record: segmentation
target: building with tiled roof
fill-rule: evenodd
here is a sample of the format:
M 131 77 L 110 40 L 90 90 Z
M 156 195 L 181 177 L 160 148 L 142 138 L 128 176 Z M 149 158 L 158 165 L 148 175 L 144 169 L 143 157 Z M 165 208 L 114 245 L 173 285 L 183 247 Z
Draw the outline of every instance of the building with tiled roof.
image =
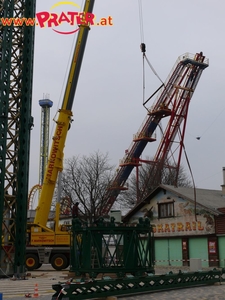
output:
M 130 223 L 136 223 L 140 217 L 150 217 L 152 228 L 154 235 L 154 243 L 155 259 L 156 265 L 164 265 L 185 266 L 189 265 L 190 259 L 201 259 L 202 267 L 215 266 L 225 267 L 225 198 L 224 185 L 222 190 L 209 190 L 205 189 L 181 187 L 175 187 L 167 185 L 159 185 L 156 189 L 152 191 L 148 197 L 138 204 L 124 216 L 123 221 Z

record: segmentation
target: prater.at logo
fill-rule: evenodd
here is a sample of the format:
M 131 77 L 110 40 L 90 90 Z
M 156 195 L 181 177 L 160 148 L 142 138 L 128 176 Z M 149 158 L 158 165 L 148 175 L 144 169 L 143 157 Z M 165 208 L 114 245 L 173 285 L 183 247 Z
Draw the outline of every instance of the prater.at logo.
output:
M 93 25 L 102 26 L 112 26 L 112 17 L 101 18 L 99 22 L 95 22 L 95 15 L 92 13 L 79 12 L 80 6 L 74 2 L 68 1 L 62 1 L 58 2 L 51 7 L 49 13 L 48 11 L 44 11 L 36 13 L 36 25 L 40 26 L 40 28 L 47 28 L 45 27 L 51 28 L 56 32 L 60 34 L 72 34 L 78 31 L 80 25 L 88 25 L 95 26 Z M 77 8 L 75 11 L 64 11 L 57 13 L 53 11 L 54 9 L 65 5 L 69 5 Z M 64 30 L 58 29 L 58 27 L 63 25 L 68 25 L 74 29 L 69 30 L 68 29 Z
M 56 32 L 60 34 L 72 34 L 78 31 L 80 26 L 84 25 L 93 26 L 113 26 L 111 15 L 105 18 L 100 18 L 98 22 L 96 17 L 93 13 L 85 12 L 79 12 L 80 6 L 75 3 L 71 1 L 62 1 L 58 2 L 51 7 L 49 11 L 43 11 L 36 13 L 36 18 L 6 18 L 2 17 L 0 20 L 0 26 L 15 26 L 19 27 L 26 26 L 38 26 L 41 28 L 50 28 Z M 66 7 L 70 6 L 69 10 L 62 10 L 63 5 Z M 72 10 L 71 6 L 76 8 L 76 10 Z

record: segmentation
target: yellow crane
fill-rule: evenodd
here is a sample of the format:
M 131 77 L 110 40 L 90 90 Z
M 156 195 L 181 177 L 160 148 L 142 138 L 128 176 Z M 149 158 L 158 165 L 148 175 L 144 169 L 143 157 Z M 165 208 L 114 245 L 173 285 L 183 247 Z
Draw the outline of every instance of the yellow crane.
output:
M 63 164 L 64 148 L 66 141 L 68 131 L 72 121 L 72 107 L 75 93 L 79 77 L 80 70 L 89 30 L 94 17 L 92 13 L 95 0 L 86 0 L 84 6 L 83 12 L 79 14 L 81 22 L 73 55 L 62 104 L 61 108 L 58 113 L 58 117 L 48 160 L 41 192 L 36 210 L 34 221 L 28 225 L 28 243 L 26 249 L 26 265 L 29 270 L 37 269 L 44 263 L 51 263 L 54 268 L 58 270 L 68 267 L 70 258 L 69 259 L 70 251 L 70 231 L 66 230 L 65 226 L 59 226 L 60 204 L 56 203 L 55 219 L 54 230 L 47 226 L 50 211 L 53 197 L 58 175 L 63 169 Z

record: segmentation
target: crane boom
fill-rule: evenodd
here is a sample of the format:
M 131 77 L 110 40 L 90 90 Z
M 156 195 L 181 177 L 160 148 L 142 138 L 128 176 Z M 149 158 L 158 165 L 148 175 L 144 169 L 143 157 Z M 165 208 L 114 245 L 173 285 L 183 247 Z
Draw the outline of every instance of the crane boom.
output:
M 71 64 L 67 82 L 62 105 L 58 113 L 58 118 L 56 122 L 56 126 L 54 135 L 49 156 L 49 158 L 45 173 L 42 189 L 37 207 L 35 216 L 34 223 L 39 225 L 46 229 L 46 226 L 50 210 L 58 175 L 58 173 L 62 171 L 63 167 L 63 158 L 64 154 L 63 152 L 66 140 L 69 127 L 72 120 L 72 108 L 80 71 L 88 34 L 90 28 L 90 24 L 85 19 L 80 26 Z M 92 12 L 95 0 L 86 0 L 83 11 L 84 15 L 88 13 L 91 14 Z

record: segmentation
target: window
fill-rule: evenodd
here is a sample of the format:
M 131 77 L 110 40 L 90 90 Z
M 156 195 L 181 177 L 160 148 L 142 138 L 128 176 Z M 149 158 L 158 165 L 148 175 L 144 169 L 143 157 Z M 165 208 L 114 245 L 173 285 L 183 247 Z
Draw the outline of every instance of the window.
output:
M 158 214 L 159 218 L 163 218 L 174 217 L 174 202 L 168 202 L 166 203 L 158 203 Z

